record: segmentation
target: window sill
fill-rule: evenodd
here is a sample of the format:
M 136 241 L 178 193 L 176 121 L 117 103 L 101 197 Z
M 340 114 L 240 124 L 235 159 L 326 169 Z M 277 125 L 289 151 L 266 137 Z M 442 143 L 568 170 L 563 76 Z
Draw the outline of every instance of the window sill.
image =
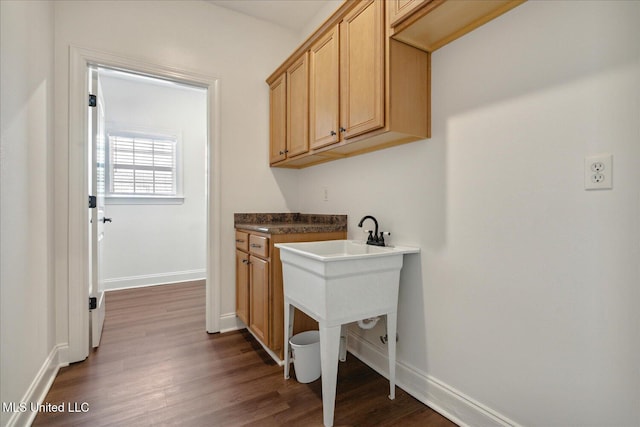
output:
M 164 196 L 105 196 L 105 204 L 120 205 L 176 205 L 184 203 L 184 197 L 180 196 L 162 197 Z

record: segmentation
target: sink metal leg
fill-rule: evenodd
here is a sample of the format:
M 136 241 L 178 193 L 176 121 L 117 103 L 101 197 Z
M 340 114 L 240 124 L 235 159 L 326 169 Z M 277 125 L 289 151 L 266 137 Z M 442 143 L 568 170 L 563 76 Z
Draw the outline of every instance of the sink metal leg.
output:
M 389 398 L 391 400 L 395 399 L 395 382 L 396 360 L 396 339 L 397 317 L 397 312 L 387 313 L 387 324 L 388 348 L 389 370 L 390 391 Z
M 319 329 L 320 335 L 321 359 L 322 387 L 323 411 L 323 420 L 326 427 L 333 427 L 338 366 L 338 358 L 339 354 L 341 325 L 328 327 L 321 324 Z
M 289 374 L 290 370 L 290 361 L 289 340 L 293 334 L 294 312 L 295 309 L 293 305 L 291 305 L 289 301 L 285 299 L 284 304 L 284 326 L 285 330 L 284 333 L 284 378 L 289 380 L 290 376 Z

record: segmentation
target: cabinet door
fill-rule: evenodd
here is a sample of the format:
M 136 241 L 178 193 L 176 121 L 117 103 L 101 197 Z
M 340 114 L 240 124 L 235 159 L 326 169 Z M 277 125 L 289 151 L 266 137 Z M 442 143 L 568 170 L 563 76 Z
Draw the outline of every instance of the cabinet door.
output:
M 287 157 L 291 157 L 308 152 L 309 147 L 308 112 L 309 105 L 308 92 L 309 88 L 308 69 L 308 54 L 306 51 L 287 71 Z
M 388 0 L 389 18 L 389 22 L 391 27 L 402 21 L 414 11 L 420 7 L 430 2 L 432 0 Z
M 350 138 L 380 128 L 384 126 L 384 53 L 383 10 L 385 2 L 370 0 L 365 0 L 344 18 L 340 25 L 340 37 L 341 63 L 340 67 L 341 103 L 341 126 L 345 129 L 344 138 Z
M 286 105 L 286 72 L 270 85 L 270 164 L 286 159 L 286 118 L 287 114 Z
M 338 36 L 340 27 L 336 26 L 316 42 L 310 49 L 310 93 L 309 97 L 310 109 L 310 142 L 311 148 L 319 148 L 339 141 L 339 43 Z
M 236 250 L 236 315 L 247 325 L 249 325 L 249 255 L 243 251 Z
M 269 272 L 268 262 L 253 256 L 249 256 L 250 285 L 250 301 L 249 326 L 256 336 L 259 339 L 264 343 L 268 343 L 269 333 Z

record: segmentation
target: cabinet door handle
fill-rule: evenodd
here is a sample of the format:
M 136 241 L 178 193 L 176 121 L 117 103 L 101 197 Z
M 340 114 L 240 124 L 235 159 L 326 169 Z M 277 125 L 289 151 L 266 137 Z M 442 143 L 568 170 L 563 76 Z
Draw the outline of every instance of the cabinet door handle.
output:
M 246 259 L 245 258 L 244 260 L 243 258 L 242 263 L 248 265 L 252 263 L 248 260 Z
M 281 155 L 284 155 L 285 154 L 284 151 L 280 150 L 282 151 L 279 151 L 280 156 Z
M 243 243 L 246 241 L 241 239 L 236 239 L 236 243 Z
M 335 136 L 336 134 L 336 132 L 332 130 L 331 132 L 330 130 L 330 136 Z
M 255 244 L 251 244 L 250 247 L 255 248 L 262 248 L 262 245 Z
M 342 133 L 346 132 L 346 129 L 342 127 L 340 127 L 340 132 Z

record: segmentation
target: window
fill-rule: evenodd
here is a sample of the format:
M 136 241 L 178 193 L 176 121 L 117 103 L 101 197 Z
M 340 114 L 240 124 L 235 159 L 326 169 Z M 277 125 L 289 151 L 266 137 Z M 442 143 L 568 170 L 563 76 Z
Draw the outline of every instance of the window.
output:
M 108 136 L 108 169 L 107 196 L 114 198 L 122 197 L 129 198 L 133 197 L 146 198 L 163 198 L 180 197 L 178 166 L 178 151 L 179 145 L 176 137 L 168 136 L 158 136 L 139 134 L 132 134 L 112 132 Z

